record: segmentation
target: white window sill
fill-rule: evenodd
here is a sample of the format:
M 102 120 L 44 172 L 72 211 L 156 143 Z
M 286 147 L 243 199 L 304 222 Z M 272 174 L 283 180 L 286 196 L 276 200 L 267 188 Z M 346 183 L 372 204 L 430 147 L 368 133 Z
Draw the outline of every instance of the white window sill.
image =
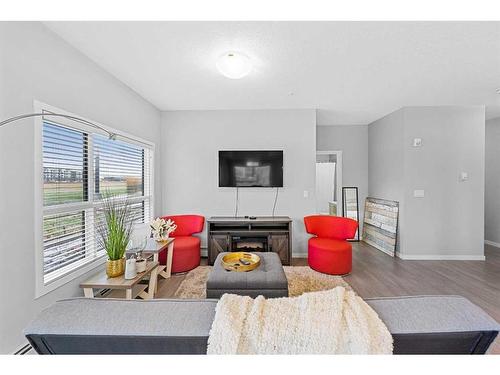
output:
M 105 264 L 106 260 L 106 256 L 104 255 L 85 265 L 72 271 L 69 273 L 50 282 L 45 284 L 42 276 L 42 280 L 37 280 L 35 295 L 35 300 L 45 295 L 70 282 L 81 276 L 94 270 L 99 267 L 101 267 Z

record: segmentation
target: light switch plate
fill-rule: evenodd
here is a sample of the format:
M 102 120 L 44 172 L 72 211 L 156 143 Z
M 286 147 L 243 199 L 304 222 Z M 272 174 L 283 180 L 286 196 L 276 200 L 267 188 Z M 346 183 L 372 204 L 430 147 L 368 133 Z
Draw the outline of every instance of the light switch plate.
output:
M 413 147 L 421 147 L 422 145 L 422 139 L 420 138 L 414 138 L 413 141 Z
M 466 172 L 462 172 L 461 171 L 460 176 L 459 178 L 460 182 L 464 182 L 468 180 L 468 173 Z
M 310 193 L 306 190 L 304 190 L 303 195 L 304 198 L 308 198 L 309 194 Z
M 419 198 L 423 198 L 425 195 L 425 191 L 423 190 L 414 190 L 414 197 Z

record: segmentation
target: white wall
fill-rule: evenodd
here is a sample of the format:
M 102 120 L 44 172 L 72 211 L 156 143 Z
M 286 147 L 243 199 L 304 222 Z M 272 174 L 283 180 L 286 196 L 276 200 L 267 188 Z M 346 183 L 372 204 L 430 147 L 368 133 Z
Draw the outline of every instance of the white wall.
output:
M 328 214 L 330 211 L 330 202 L 333 202 L 336 188 L 335 174 L 336 168 L 336 162 L 316 162 L 316 191 L 315 195 L 316 201 L 316 212 L 320 213 L 324 213 Z
M 317 126 L 317 142 L 316 146 L 318 151 L 342 151 L 342 182 L 343 186 L 358 187 L 358 195 L 360 214 L 359 219 L 361 228 L 364 215 L 364 204 L 368 191 L 368 129 L 367 125 L 347 126 Z
M 485 174 L 485 240 L 495 244 L 500 247 L 500 117 L 486 121 L 486 151 Z
M 33 100 L 38 100 L 154 142 L 159 146 L 160 130 L 160 113 L 151 105 L 54 34 L 38 22 L 23 22 L 11 23 L 1 22 L 0 27 L 0 115 L 2 119 L 16 115 L 33 112 Z M 33 217 L 34 193 L 34 141 L 33 120 L 24 120 L 0 128 L 0 253 L 3 259 L 0 263 L 0 300 L 0 353 L 10 353 L 26 342 L 21 331 L 37 312 L 61 298 L 82 295 L 77 285 L 84 276 L 67 284 L 53 292 L 35 300 Z M 156 162 L 157 192 L 160 186 L 160 165 Z M 162 206 L 159 193 L 155 203 L 157 208 Z
M 233 216 L 235 204 L 235 188 L 218 188 L 218 151 L 237 149 L 275 149 L 284 151 L 284 187 L 280 189 L 276 211 L 276 215 L 290 216 L 293 220 L 293 252 L 294 256 L 307 254 L 307 236 L 304 229 L 303 216 L 315 212 L 315 197 L 316 119 L 314 110 L 243 110 L 239 111 L 183 111 L 163 112 L 162 117 L 162 128 L 163 214 L 199 213 L 207 217 L 214 216 Z M 275 190 L 258 188 L 241 188 L 240 193 L 239 215 L 271 215 Z M 206 246 L 206 233 L 202 235 L 203 246 Z M 303 198 L 304 190 L 309 191 L 309 198 Z
M 400 222 L 399 255 L 406 259 L 484 259 L 484 205 L 484 189 L 485 115 L 483 106 L 405 107 L 369 125 L 369 196 L 400 201 Z M 412 147 L 413 138 L 422 138 L 423 146 L 419 148 Z M 459 176 L 461 171 L 469 173 L 469 181 L 459 182 Z M 425 198 L 416 198 L 412 195 L 416 189 L 425 191 Z

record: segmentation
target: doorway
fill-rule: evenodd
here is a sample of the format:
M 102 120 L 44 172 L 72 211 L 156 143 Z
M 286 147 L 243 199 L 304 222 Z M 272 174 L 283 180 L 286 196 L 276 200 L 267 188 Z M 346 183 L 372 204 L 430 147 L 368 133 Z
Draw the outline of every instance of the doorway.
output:
M 342 216 L 342 151 L 317 151 L 316 156 L 316 211 L 318 214 L 322 214 L 338 216 Z

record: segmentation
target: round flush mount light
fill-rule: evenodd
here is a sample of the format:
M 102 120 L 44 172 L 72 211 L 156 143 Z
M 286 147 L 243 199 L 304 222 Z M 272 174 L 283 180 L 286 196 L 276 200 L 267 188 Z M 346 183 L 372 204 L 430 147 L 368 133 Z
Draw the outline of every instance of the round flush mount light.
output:
M 237 52 L 227 52 L 217 59 L 216 66 L 220 73 L 224 76 L 231 79 L 240 79 L 244 77 L 250 73 L 252 69 L 252 64 L 248 56 L 244 54 Z

